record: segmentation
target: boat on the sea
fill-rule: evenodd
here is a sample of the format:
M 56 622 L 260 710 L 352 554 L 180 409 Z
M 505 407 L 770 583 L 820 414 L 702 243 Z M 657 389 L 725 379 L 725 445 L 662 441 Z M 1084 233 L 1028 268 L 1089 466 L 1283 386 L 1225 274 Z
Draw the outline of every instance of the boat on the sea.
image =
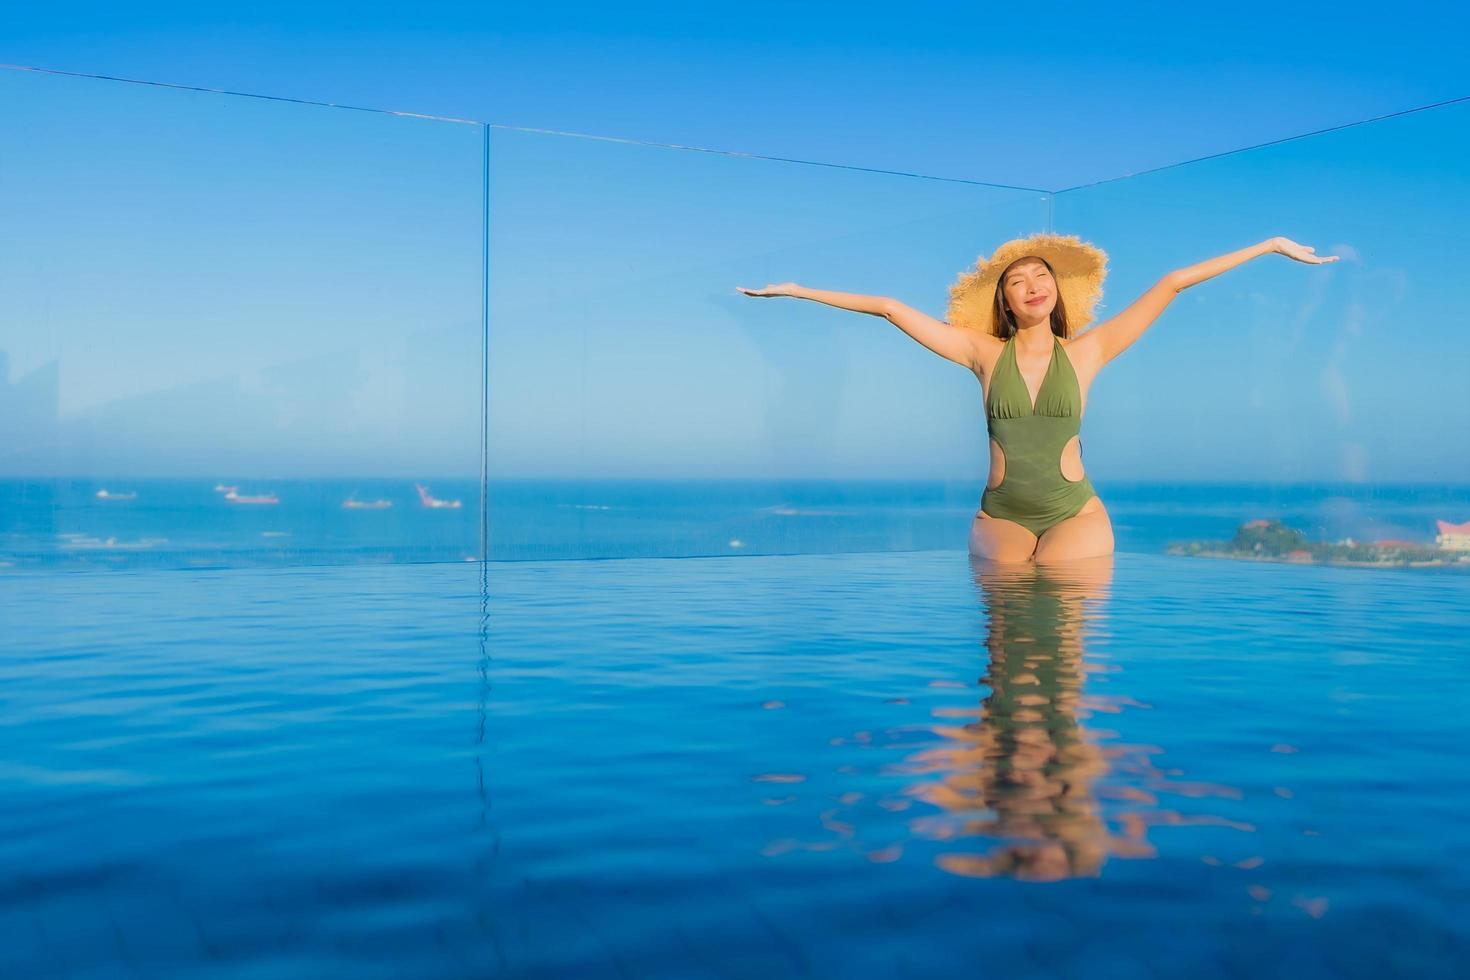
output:
M 415 486 L 423 507 L 434 509 L 458 509 L 462 507 L 462 503 L 459 499 L 450 500 L 434 498 L 426 487 L 416 482 Z
M 355 492 L 342 502 L 342 508 L 347 509 L 377 510 L 391 508 L 394 502 L 381 498 L 369 501 L 357 500 Z
M 138 497 L 136 491 L 120 492 L 114 492 L 110 491 L 105 488 L 100 488 L 95 494 L 96 499 L 114 501 L 127 501 L 134 500 Z
M 273 493 L 254 495 L 239 495 L 237 488 L 231 487 L 224 494 L 224 499 L 232 504 L 251 505 L 274 505 L 279 503 L 278 497 Z

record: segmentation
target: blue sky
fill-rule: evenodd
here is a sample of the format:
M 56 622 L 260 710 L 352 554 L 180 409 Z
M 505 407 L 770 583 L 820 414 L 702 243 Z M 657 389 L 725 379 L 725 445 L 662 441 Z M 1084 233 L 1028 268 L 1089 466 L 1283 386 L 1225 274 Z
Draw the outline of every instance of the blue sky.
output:
M 1470 480 L 1463 455 L 1444 452 L 1470 419 L 1462 382 L 1470 357 L 1452 290 L 1466 255 L 1455 225 L 1465 210 L 1465 103 L 1049 197 L 1033 192 L 493 129 L 491 162 L 492 455 L 505 475 L 981 476 L 984 438 L 976 380 L 876 320 L 795 301 L 738 298 L 732 287 L 779 279 L 896 296 L 940 316 L 945 287 L 979 253 L 1047 222 L 1103 245 L 1113 258 L 1104 313 L 1115 312 L 1169 269 L 1281 233 L 1346 256 L 1336 267 L 1307 268 L 1273 256 L 1186 292 L 1142 343 L 1097 381 L 1083 438 L 1088 467 L 1099 478 Z M 528 10 L 258 5 L 230 12 L 157 5 L 0 10 L 0 61 L 1042 189 L 1074 187 L 1470 94 L 1450 55 L 1467 24 L 1441 7 L 1286 9 L 1260 4 L 1160 17 L 1088 4 L 1002 9 L 922 3 L 872 14 L 837 6 L 701 8 L 565 4 Z M 0 158 L 0 202 L 16 235 L 1 249 L 11 284 L 0 318 L 0 348 L 27 393 L 10 395 L 5 472 L 40 464 L 50 432 L 15 407 L 48 383 L 40 369 L 59 361 L 56 401 L 70 441 L 58 466 L 144 474 L 237 466 L 267 475 L 470 473 L 477 461 L 480 137 L 476 128 L 30 73 L 0 72 L 12 143 Z
M 749 2 L 725 4 L 624 3 L 468 4 L 262 3 L 221 5 L 142 2 L 13 4 L 0 6 L 0 61 L 472 118 L 513 125 L 559 129 L 1058 189 L 1468 94 L 1461 56 L 1470 10 L 1446 3 L 1296 5 L 1252 0 L 1225 5 L 1050 3 L 1044 5 L 911 2 L 900 5 Z

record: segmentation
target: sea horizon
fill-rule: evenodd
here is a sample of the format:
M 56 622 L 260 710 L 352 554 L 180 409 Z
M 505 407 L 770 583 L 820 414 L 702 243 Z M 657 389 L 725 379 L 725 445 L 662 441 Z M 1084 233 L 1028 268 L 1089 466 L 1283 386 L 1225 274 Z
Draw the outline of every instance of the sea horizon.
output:
M 480 560 L 481 507 L 479 477 L 252 477 L 211 474 L 191 477 L 64 477 L 0 479 L 0 563 L 9 570 L 45 567 L 203 567 Z M 497 477 L 487 481 L 488 560 L 695 556 L 963 549 L 984 488 L 981 481 L 914 478 L 691 477 L 669 478 Z M 1229 539 L 1242 522 L 1265 518 L 1298 528 L 1313 540 L 1412 540 L 1432 544 L 1437 520 L 1470 520 L 1470 484 L 1416 484 L 1118 481 L 1093 480 L 1113 521 L 1117 551 L 1160 554 L 1179 541 Z

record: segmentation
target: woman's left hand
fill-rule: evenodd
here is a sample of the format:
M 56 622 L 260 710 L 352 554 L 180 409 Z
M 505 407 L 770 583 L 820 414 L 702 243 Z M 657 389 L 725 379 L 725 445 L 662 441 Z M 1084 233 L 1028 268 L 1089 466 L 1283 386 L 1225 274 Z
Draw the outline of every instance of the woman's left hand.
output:
M 1313 247 L 1302 245 L 1284 237 L 1277 237 L 1271 241 L 1275 251 L 1295 260 L 1312 264 L 1322 264 L 1339 260 L 1339 256 L 1316 256 Z

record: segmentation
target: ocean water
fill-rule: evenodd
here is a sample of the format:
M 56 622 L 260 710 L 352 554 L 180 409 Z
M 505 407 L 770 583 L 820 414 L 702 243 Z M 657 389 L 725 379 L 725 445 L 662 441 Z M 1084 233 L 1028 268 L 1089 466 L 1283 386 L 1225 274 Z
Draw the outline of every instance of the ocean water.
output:
M 107 572 L 57 568 L 7 576 L 0 598 L 0 974 L 4 977 L 831 977 L 1072 976 L 1307 977 L 1460 976 L 1470 948 L 1470 772 L 1461 759 L 1470 735 L 1470 577 L 1450 572 L 1303 567 L 1132 554 L 1048 570 L 975 564 L 960 550 L 899 553 Z
M 381 479 L 307 481 L 204 479 L 0 481 L 0 571 L 55 567 L 165 568 L 455 561 L 479 557 L 480 491 L 477 480 L 431 479 L 425 489 L 432 497 L 461 507 L 425 507 L 412 481 Z M 491 482 L 488 495 L 489 558 L 496 560 L 820 553 L 964 548 L 982 491 L 980 484 L 888 481 L 564 481 L 523 480 Z M 1259 517 L 1280 519 L 1320 540 L 1397 538 L 1433 542 L 1436 520 L 1470 521 L 1470 486 L 1115 484 L 1095 481 L 1114 523 L 1118 551 L 1161 554 L 1172 540 L 1230 537 L 1240 523 Z M 271 504 L 232 503 L 218 488 L 229 484 L 245 497 L 274 497 Z M 389 504 L 377 509 L 343 507 L 348 500 Z

